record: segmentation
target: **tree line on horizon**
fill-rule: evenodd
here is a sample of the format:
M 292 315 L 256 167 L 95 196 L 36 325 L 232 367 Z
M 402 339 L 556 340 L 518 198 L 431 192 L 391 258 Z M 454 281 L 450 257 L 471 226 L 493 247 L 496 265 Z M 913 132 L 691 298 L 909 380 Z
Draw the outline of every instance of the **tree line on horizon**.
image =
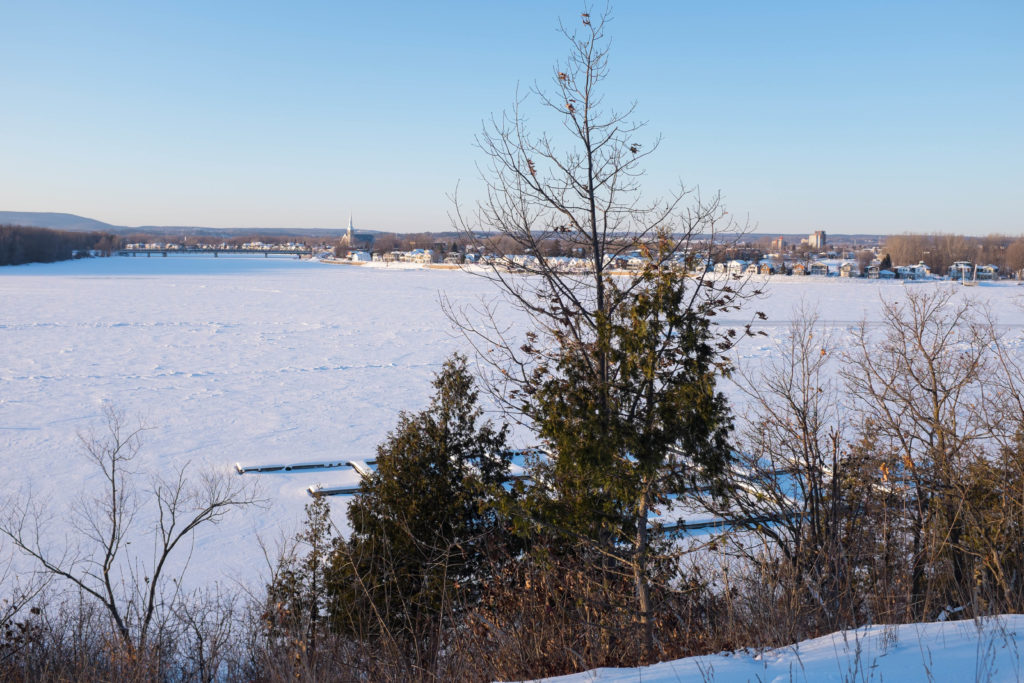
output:
M 1024 236 L 1013 236 L 1002 234 L 993 234 L 977 237 L 954 234 L 933 233 L 895 235 L 886 237 L 882 251 L 889 256 L 894 265 L 912 265 L 921 261 L 928 265 L 932 272 L 944 274 L 952 263 L 959 261 L 967 261 L 977 265 L 996 265 L 1003 274 L 1014 274 L 1024 270 Z
M 71 259 L 78 255 L 98 252 L 108 256 L 120 243 L 119 238 L 109 233 L 65 231 L 42 228 L 7 225 L 0 225 L 0 266 L 33 263 L 49 263 Z
M 879 251 L 893 264 L 915 264 L 923 261 L 935 273 L 944 274 L 955 260 L 996 265 L 1002 274 L 1024 272 L 1024 238 L 1001 234 L 992 234 L 982 237 L 943 233 L 894 235 L 886 237 Z M 120 235 L 110 233 L 66 231 L 35 227 L 4 225 L 0 227 L 0 265 L 17 265 L 36 262 L 45 263 L 71 259 L 76 253 L 95 252 L 109 255 L 127 243 L 143 243 L 166 240 L 186 246 L 206 244 L 209 240 L 201 236 L 170 235 L 158 232 L 142 232 Z M 407 251 L 419 248 L 438 249 L 444 252 L 465 252 L 468 247 L 495 254 L 514 254 L 523 246 L 507 235 L 499 233 L 476 237 L 465 233 L 382 233 L 375 236 L 373 252 Z M 764 237 L 756 243 L 747 243 L 741 237 L 730 242 L 707 245 L 711 257 L 723 260 L 760 258 L 768 241 Z M 537 240 L 534 249 L 543 256 L 591 256 L 592 250 L 588 244 L 581 245 L 554 234 Z M 255 240 L 276 245 L 304 238 L 298 233 L 285 235 L 239 234 L 217 240 L 229 246 L 238 246 Z M 862 269 L 874 258 L 874 251 L 860 249 L 856 255 Z M 346 245 L 337 246 L 340 255 L 348 249 Z M 642 246 L 623 241 L 625 246 Z

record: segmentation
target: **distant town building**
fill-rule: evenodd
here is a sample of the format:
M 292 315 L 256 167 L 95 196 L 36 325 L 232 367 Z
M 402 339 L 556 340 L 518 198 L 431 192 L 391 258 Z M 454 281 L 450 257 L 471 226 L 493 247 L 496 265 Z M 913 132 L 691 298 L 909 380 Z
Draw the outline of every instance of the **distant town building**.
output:
M 771 249 L 773 252 L 780 253 L 782 252 L 785 246 L 785 242 L 784 237 L 780 236 L 771 241 Z
M 999 267 L 992 264 L 985 265 L 978 265 L 975 271 L 975 278 L 978 280 L 991 280 L 998 279 L 998 275 Z
M 820 249 L 824 248 L 827 242 L 826 232 L 823 230 L 818 230 L 811 234 L 808 239 L 808 244 L 811 249 Z
M 949 279 L 967 279 L 972 277 L 974 266 L 970 261 L 955 261 L 948 270 Z
M 728 262 L 727 267 L 727 271 L 730 275 L 739 276 L 744 274 L 749 264 L 746 260 L 739 259 L 735 259 Z
M 342 247 L 352 250 L 364 250 L 368 251 L 372 250 L 374 239 L 374 235 L 370 233 L 359 233 L 354 230 L 351 214 L 349 222 L 345 235 L 343 235 L 340 242 Z

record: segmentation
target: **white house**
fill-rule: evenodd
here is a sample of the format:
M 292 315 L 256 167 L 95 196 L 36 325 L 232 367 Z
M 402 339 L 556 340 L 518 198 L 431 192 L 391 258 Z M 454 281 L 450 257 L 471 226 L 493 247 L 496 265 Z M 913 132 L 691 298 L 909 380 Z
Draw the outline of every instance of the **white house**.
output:
M 827 276 L 829 273 L 829 264 L 822 260 L 818 260 L 811 263 L 809 267 L 808 274 L 811 275 Z
M 735 259 L 728 262 L 727 267 L 727 272 L 731 275 L 742 275 L 746 270 L 749 265 L 747 261 L 739 259 Z
M 998 278 L 998 272 L 999 270 L 997 266 L 990 264 L 976 266 L 975 277 L 978 280 L 993 280 Z
M 949 267 L 948 274 L 951 279 L 970 279 L 973 275 L 973 264 L 969 261 L 956 261 Z

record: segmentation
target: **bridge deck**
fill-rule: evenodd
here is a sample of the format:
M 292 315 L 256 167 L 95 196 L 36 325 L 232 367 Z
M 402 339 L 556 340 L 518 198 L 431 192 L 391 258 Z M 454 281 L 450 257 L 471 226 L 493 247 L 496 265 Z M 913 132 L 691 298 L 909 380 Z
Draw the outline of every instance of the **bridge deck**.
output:
M 210 255 L 216 257 L 220 254 L 232 254 L 263 255 L 267 257 L 271 255 L 310 255 L 315 251 L 311 248 L 301 249 L 253 249 L 231 248 L 144 248 L 122 249 L 117 252 L 121 256 L 134 256 L 142 253 L 148 256 L 159 254 L 166 256 L 170 254 L 186 254 L 193 255 L 197 254 Z

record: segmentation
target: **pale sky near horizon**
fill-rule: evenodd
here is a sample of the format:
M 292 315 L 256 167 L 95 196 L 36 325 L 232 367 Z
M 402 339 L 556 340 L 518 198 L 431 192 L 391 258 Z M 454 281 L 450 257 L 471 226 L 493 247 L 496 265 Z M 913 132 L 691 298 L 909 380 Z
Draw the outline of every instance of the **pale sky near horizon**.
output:
M 359 228 L 402 231 L 449 230 L 450 194 L 456 186 L 470 199 L 479 191 L 475 165 L 484 159 L 472 142 L 483 120 L 510 107 L 518 85 L 545 84 L 568 49 L 556 24 L 577 22 L 583 3 L 560 0 L 422 2 L 20 2 L 0 0 L 0 210 L 69 212 L 120 225 L 199 225 L 217 227 L 344 227 L 351 211 Z M 658 194 L 681 182 L 724 194 L 729 210 L 764 232 L 901 232 L 1024 233 L 1024 2 L 679 2 L 619 2 L 613 9 L 609 104 L 636 102 L 649 137 L 662 134 L 662 146 L 648 164 L 647 194 Z

